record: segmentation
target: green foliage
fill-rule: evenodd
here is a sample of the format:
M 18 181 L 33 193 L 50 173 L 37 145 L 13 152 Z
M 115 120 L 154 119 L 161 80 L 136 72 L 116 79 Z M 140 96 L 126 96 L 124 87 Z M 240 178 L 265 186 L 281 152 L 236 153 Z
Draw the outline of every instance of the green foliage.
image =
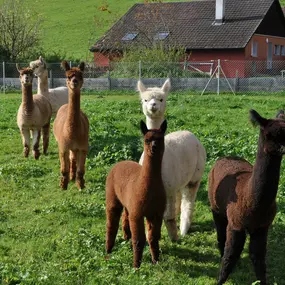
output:
M 2 56 L 7 57 L 3 59 L 11 60 L 13 62 L 21 60 L 29 57 L 29 54 L 33 55 L 39 51 L 40 25 L 42 21 L 38 14 L 33 11 L 33 6 L 29 7 L 26 0 L 5 0 L 2 5 L 0 9 L 0 45 L 3 52 Z
M 167 49 L 160 45 L 156 45 L 152 48 L 142 48 L 136 47 L 131 49 L 124 52 L 124 56 L 116 62 L 111 62 L 110 64 L 111 74 L 110 72 L 111 77 L 116 78 L 138 78 L 139 74 L 144 77 L 157 78 L 169 77 L 170 76 L 174 78 L 177 77 L 205 77 L 205 75 L 198 72 L 194 72 L 186 69 L 181 61 L 185 56 L 185 51 L 183 48 L 175 47 Z
M 225 155 L 234 155 L 241 156 L 254 163 L 257 145 L 258 128 L 253 128 L 249 122 L 248 111 L 253 108 L 263 116 L 269 118 L 275 116 L 277 110 L 284 108 L 284 94 L 261 96 L 245 96 L 226 94 L 218 96 L 208 95 L 199 96 L 187 93 L 169 93 L 167 104 L 168 132 L 186 129 L 191 130 L 200 140 L 207 150 L 207 161 L 206 168 L 197 197 L 193 222 L 189 233 L 176 243 L 170 242 L 164 224 L 162 228 L 162 238 L 160 242 L 161 258 L 157 265 L 152 265 L 148 246 L 144 250 L 142 267 L 138 271 L 132 268 L 132 253 L 130 243 L 123 240 L 122 230 L 120 228 L 112 254 L 105 256 L 105 182 L 106 176 L 113 164 L 121 160 L 130 159 L 138 162 L 142 151 L 142 137 L 139 127 L 139 120 L 145 119 L 140 107 L 139 96 L 133 91 L 124 93 L 116 91 L 82 95 L 81 107 L 88 116 L 90 123 L 89 151 L 86 163 L 86 188 L 79 192 L 74 183 L 70 183 L 67 192 L 59 189 L 60 169 L 57 145 L 52 133 L 48 156 L 42 155 L 38 161 L 34 160 L 31 155 L 27 160 L 23 156 L 23 149 L 15 115 L 22 99 L 19 94 L 8 94 L 0 96 L 0 247 L 0 284 L 50 285 L 59 284 L 115 284 L 212 285 L 216 284 L 220 262 L 215 230 L 207 196 L 207 177 L 210 169 L 216 159 Z M 285 228 L 285 164 L 283 161 L 277 199 L 278 211 L 273 224 L 269 231 L 267 260 L 269 284 L 280 285 L 284 283 L 285 273 L 283 269 L 285 250 L 284 232 Z M 227 285 L 242 284 L 257 284 L 248 253 L 248 245 L 246 245 L 240 261 L 228 280 Z

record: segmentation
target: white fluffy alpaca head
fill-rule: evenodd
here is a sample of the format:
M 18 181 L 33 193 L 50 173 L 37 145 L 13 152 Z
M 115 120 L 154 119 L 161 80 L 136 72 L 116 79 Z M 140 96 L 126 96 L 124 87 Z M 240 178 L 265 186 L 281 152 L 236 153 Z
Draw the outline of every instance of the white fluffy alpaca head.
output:
M 167 79 L 161 88 L 158 87 L 146 88 L 143 83 L 139 80 L 137 86 L 139 93 L 140 91 L 140 96 L 142 104 L 143 112 L 146 116 L 152 119 L 156 119 L 155 118 L 164 116 L 164 114 L 166 106 L 166 100 L 171 86 L 170 81 L 170 79 Z
M 29 65 L 30 65 L 30 68 L 32 68 L 34 72 L 35 75 L 39 77 L 41 77 L 47 69 L 46 64 L 46 63 L 42 57 L 40 55 L 39 59 L 35 60 L 36 61 L 31 61 Z

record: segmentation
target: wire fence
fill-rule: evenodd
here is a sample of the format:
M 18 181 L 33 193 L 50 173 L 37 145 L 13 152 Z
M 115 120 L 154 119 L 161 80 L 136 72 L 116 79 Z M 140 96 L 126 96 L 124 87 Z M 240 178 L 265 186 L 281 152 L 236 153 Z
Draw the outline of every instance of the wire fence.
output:
M 244 94 L 256 92 L 261 93 L 283 92 L 285 89 L 285 61 L 257 61 L 250 60 L 244 61 L 216 60 L 205 62 L 141 62 L 111 62 L 107 65 L 98 66 L 93 62 L 86 63 L 86 67 L 84 71 L 84 83 L 83 88 L 90 91 L 105 90 L 135 90 L 139 77 L 148 86 L 161 86 L 166 78 L 171 77 L 172 90 L 184 92 L 193 92 L 204 94 L 208 92 L 219 94 L 223 92 L 242 93 Z M 3 62 L 0 67 L 0 92 L 7 92 L 21 89 L 18 72 L 15 63 Z M 48 63 L 49 88 L 53 88 L 61 86 L 65 86 L 65 73 L 61 68 L 59 63 Z M 77 66 L 79 63 L 70 62 L 70 66 Z M 28 66 L 28 63 L 19 63 L 23 67 Z M 34 88 L 37 89 L 37 80 L 34 80 Z

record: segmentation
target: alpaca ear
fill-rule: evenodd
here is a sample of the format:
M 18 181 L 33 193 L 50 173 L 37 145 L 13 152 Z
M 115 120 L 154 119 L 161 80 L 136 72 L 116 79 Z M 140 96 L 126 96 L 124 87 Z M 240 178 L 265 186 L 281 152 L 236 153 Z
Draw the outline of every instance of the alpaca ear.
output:
M 21 70 L 19 65 L 20 64 L 16 63 L 16 69 L 18 70 L 19 74 Z
M 164 134 L 166 132 L 167 126 L 167 122 L 168 121 L 164 120 L 160 127 L 161 130 Z
M 41 55 L 39 58 L 39 59 L 41 63 L 44 67 L 45 68 L 46 68 L 46 64 L 43 58 L 42 57 Z
M 147 91 L 146 90 L 146 88 L 140 79 L 137 84 L 137 88 L 140 93 Z
M 284 110 L 280 110 L 276 115 L 276 119 L 277 118 L 285 120 L 285 117 Z
M 65 60 L 61 62 L 61 67 L 66 71 L 70 70 L 70 67 L 67 61 Z
M 81 62 L 79 66 L 78 66 L 81 71 L 83 72 L 85 67 L 85 63 L 83 62 Z
M 143 123 L 145 122 L 141 120 L 140 123 L 141 132 L 142 132 L 144 136 L 148 131 L 148 129 L 145 123 Z
M 167 94 L 168 93 L 169 93 L 171 86 L 170 79 L 168 78 L 164 83 L 162 87 L 161 88 L 162 91 Z
M 253 125 L 253 126 L 257 126 L 258 125 L 263 128 L 266 124 L 267 123 L 267 119 L 264 118 L 259 115 L 256 111 L 252 109 L 251 111 L 250 109 L 250 120 Z

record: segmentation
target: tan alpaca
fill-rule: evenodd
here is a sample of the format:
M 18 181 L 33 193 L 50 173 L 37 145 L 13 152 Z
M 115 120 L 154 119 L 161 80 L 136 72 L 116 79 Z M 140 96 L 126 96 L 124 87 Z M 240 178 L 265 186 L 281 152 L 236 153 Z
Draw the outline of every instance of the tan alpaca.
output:
M 49 102 L 43 95 L 37 94 L 33 96 L 32 91 L 32 84 L 34 75 L 32 69 L 28 68 L 20 69 L 17 63 L 17 68 L 19 72 L 20 76 L 20 80 L 22 88 L 22 102 L 18 110 L 17 117 L 17 124 L 20 130 L 24 147 L 24 153 L 25 157 L 28 157 L 30 149 L 30 131 L 32 131 L 33 143 L 33 148 L 34 158 L 38 159 L 40 155 L 39 146 L 41 134 L 41 130 L 43 133 L 43 153 L 46 155 L 49 143 L 50 123 L 52 112 L 51 106 Z
M 63 60 L 62 65 L 66 72 L 66 79 L 69 95 L 69 103 L 64 105 L 58 110 L 54 123 L 53 131 L 58 144 L 62 178 L 60 185 L 62 189 L 67 189 L 69 180 L 76 180 L 77 187 L 80 189 L 84 188 L 85 163 L 88 150 L 89 122 L 87 117 L 80 109 L 80 91 L 83 84 L 83 74 L 85 63 L 81 62 L 78 68 L 70 68 L 69 64 Z
M 164 211 L 166 204 L 166 195 L 161 176 L 161 167 L 164 150 L 164 137 L 167 126 L 166 120 L 163 122 L 160 129 L 152 129 L 148 130 L 144 122 L 141 120 L 141 129 L 144 136 L 144 149 L 145 157 L 142 165 L 132 161 L 123 161 L 116 164 L 111 170 L 106 179 L 106 214 L 107 218 L 106 247 L 107 254 L 111 252 L 114 245 L 120 218 L 123 209 L 124 207 L 123 222 L 124 239 L 132 238 L 133 254 L 134 252 L 133 263 L 134 268 L 140 267 L 144 247 L 146 241 L 144 225 L 144 217 L 146 217 L 148 233 L 148 240 L 152 257 L 152 262 L 157 263 L 159 256 L 159 242 Z

